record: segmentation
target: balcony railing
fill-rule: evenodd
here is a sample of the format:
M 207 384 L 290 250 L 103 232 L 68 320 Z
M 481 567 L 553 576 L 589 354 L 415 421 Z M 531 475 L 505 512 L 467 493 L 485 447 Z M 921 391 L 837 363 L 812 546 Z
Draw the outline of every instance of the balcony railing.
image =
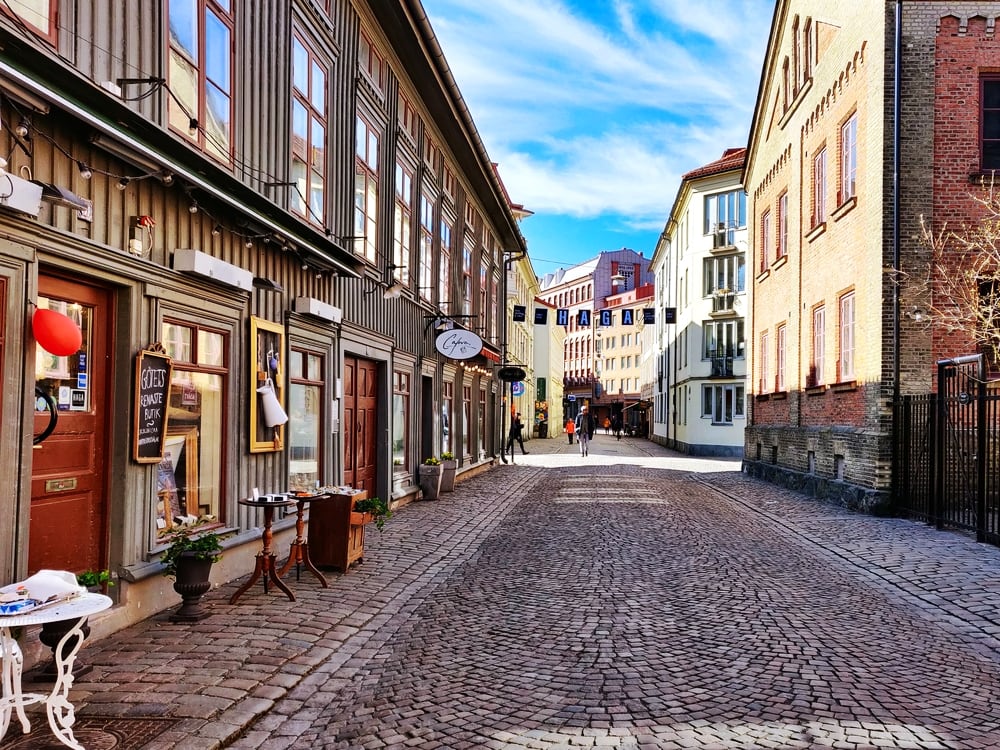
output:
M 716 356 L 711 358 L 711 377 L 733 377 L 734 373 L 733 362 L 733 356 Z
M 735 293 L 729 292 L 716 291 L 712 297 L 712 313 L 733 311 L 735 303 Z

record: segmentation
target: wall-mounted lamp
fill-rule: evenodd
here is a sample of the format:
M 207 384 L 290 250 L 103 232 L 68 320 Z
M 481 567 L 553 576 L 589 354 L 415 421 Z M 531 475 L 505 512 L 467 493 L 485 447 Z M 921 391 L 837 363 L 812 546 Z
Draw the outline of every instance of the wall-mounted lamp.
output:
M 254 276 L 252 283 L 254 288 L 265 291 L 282 292 L 283 288 L 278 282 L 268 278 Z
M 383 299 L 395 299 L 402 295 L 407 286 L 398 280 L 396 280 L 388 286 L 383 294 Z
M 476 318 L 479 316 L 462 314 L 458 315 L 434 314 L 436 315 L 425 315 L 424 317 L 427 322 L 425 325 L 425 334 L 433 326 L 436 331 L 440 332 L 454 329 L 456 320 L 471 319 Z
M 924 311 L 914 305 L 911 310 L 905 314 L 908 315 L 906 316 L 919 323 L 925 321 L 925 315 Z

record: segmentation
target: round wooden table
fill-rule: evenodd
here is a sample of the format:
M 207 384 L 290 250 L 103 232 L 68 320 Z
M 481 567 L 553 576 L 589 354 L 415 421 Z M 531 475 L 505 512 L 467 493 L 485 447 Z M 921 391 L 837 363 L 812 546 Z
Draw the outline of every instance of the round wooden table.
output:
M 256 562 L 254 571 L 250 579 L 234 593 L 230 600 L 230 604 L 235 604 L 240 597 L 258 580 L 263 578 L 264 590 L 268 594 L 268 585 L 270 581 L 288 596 L 290 601 L 295 601 L 295 596 L 282 581 L 276 565 L 276 555 L 272 549 L 273 534 L 272 529 L 274 510 L 295 505 L 296 501 L 292 499 L 270 500 L 263 498 L 256 499 L 250 498 L 244 498 L 237 501 L 242 505 L 264 509 L 264 524 L 262 534 L 262 549 L 256 556 Z

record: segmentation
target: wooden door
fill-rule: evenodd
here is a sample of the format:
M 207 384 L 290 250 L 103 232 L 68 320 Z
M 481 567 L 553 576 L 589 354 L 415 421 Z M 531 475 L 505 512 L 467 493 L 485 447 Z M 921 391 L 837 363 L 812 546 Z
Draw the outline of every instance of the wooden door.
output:
M 67 314 L 79 324 L 83 335 L 81 349 L 76 353 L 62 358 L 37 347 L 35 384 L 51 395 L 57 404 L 58 421 L 52 434 L 33 449 L 32 456 L 31 505 L 28 545 L 28 572 L 44 569 L 59 569 L 73 572 L 107 568 L 108 526 L 107 477 L 107 421 L 109 382 L 111 371 L 109 342 L 111 338 L 110 294 L 103 289 L 49 276 L 40 276 L 39 281 L 39 305 Z M 36 413 L 34 431 L 38 435 L 48 422 L 48 413 Z
M 373 361 L 347 357 L 344 364 L 344 452 L 345 484 L 354 488 L 366 490 L 372 497 L 375 489 L 377 454 L 376 449 L 376 432 L 377 424 L 376 413 L 378 386 L 378 364 Z

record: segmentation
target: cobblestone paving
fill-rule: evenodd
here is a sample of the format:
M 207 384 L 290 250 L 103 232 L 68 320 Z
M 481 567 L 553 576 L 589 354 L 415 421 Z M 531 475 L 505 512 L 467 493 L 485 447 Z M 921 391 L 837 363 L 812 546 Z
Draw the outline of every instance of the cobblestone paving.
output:
M 947 616 L 940 625 L 912 595 L 890 584 L 893 565 L 905 562 L 909 530 L 945 548 L 953 541 L 966 552 L 967 541 L 904 522 L 865 518 L 778 492 L 735 474 L 701 477 L 621 466 L 549 470 L 481 545 L 432 592 L 355 671 L 321 667 L 279 704 L 268 722 L 269 739 L 261 747 L 330 748 L 855 748 L 1000 748 L 997 662 Z M 961 565 L 938 561 L 942 579 Z M 845 528 L 829 540 L 829 518 Z M 866 558 L 856 564 L 843 558 L 861 551 Z M 988 569 L 997 570 L 997 556 L 990 551 Z M 849 523 L 867 528 L 860 539 Z
M 1000 549 L 911 522 L 858 515 L 746 477 L 737 464 L 681 457 L 644 441 L 597 437 L 586 459 L 564 441 L 530 441 L 528 456 L 463 482 L 444 501 L 415 503 L 397 512 L 383 533 L 367 536 L 365 562 L 323 589 L 308 577 L 291 583 L 297 602 L 253 588 L 233 607 L 226 603 L 242 580 L 209 593 L 210 617 L 197 624 L 172 624 L 163 613 L 103 640 L 88 642 L 81 656 L 94 671 L 71 690 L 78 716 L 98 726 L 104 717 L 175 719 L 144 750 L 238 750 L 427 748 L 616 748 L 707 749 L 804 748 L 964 750 L 1000 747 Z M 86 744 L 90 750 L 140 750 L 107 739 Z

